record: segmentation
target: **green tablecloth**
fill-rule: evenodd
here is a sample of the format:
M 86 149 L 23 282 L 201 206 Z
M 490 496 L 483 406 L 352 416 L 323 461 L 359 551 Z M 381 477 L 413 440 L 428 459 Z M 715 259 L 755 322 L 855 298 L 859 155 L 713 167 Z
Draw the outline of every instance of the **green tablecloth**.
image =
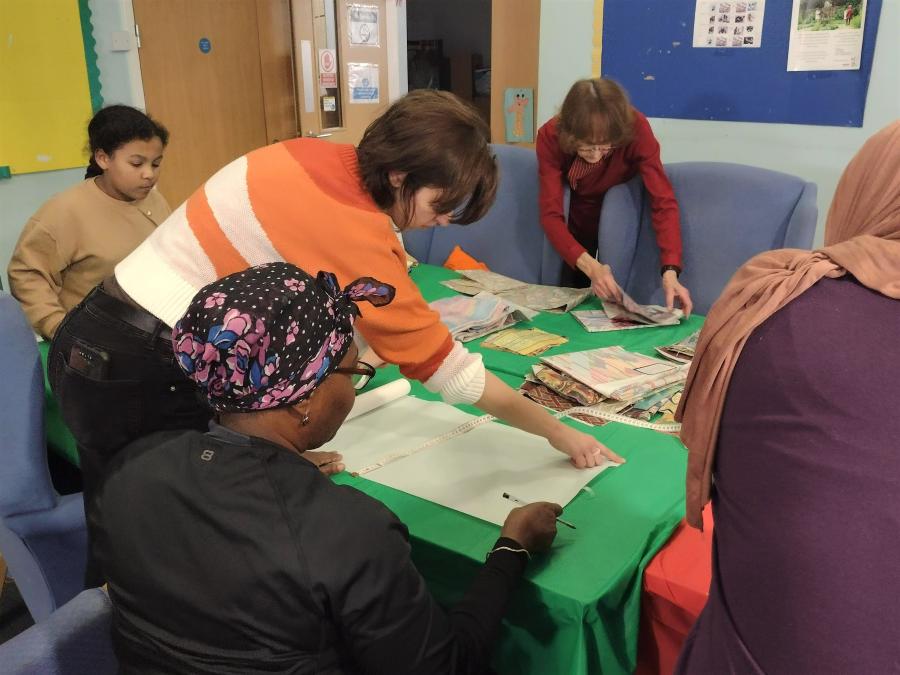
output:
M 672 436 L 615 423 L 593 428 L 569 421 L 573 426 L 588 431 L 628 460 L 624 466 L 608 470 L 589 483 L 590 492 L 581 492 L 566 508 L 566 518 L 577 523 L 578 530 L 561 529 L 551 552 L 534 560 L 511 601 L 493 664 L 500 674 L 571 675 L 602 673 L 629 673 L 635 669 L 643 568 L 666 541 L 683 514 L 686 453 L 680 442 Z M 336 481 L 355 487 L 386 504 L 409 527 L 414 560 L 439 602 L 450 604 L 461 597 L 497 536 L 499 527 L 362 478 L 342 475 Z M 540 314 L 530 325 L 570 338 L 568 343 L 546 353 L 551 354 L 619 344 L 630 350 L 654 355 L 654 346 L 675 342 L 702 326 L 702 317 L 692 317 L 678 326 L 589 334 L 570 315 Z M 483 354 L 487 367 L 515 388 L 537 359 L 489 349 L 480 349 L 480 339 L 467 346 Z M 48 442 L 73 463 L 77 463 L 74 441 L 62 422 L 48 389 L 47 420 Z M 455 294 L 438 282 L 457 276 L 454 272 L 424 264 L 413 271 L 412 277 L 428 300 Z M 396 367 L 382 368 L 369 387 L 374 387 L 400 377 Z M 437 400 L 418 383 L 412 383 L 413 393 L 423 399 Z M 581 308 L 600 308 L 593 299 Z M 469 412 L 478 413 L 473 407 L 461 406 Z M 46 360 L 46 345 L 42 345 L 42 355 Z
M 75 439 L 61 419 L 58 403 L 52 393 L 47 375 L 47 361 L 50 343 L 46 341 L 38 342 L 38 347 L 44 370 L 45 390 L 45 422 L 46 440 L 49 448 L 56 453 L 77 467 L 80 465 Z
M 566 509 L 566 518 L 579 524 L 577 531 L 562 527 L 550 554 L 535 559 L 511 603 L 494 663 L 499 673 L 559 674 L 630 673 L 636 664 L 642 570 L 666 540 L 683 515 L 686 451 L 673 436 L 614 423 L 593 429 L 572 421 L 572 425 L 588 431 L 628 460 L 625 465 L 602 473 Z M 338 482 L 354 486 L 388 505 L 410 528 L 415 562 L 440 602 L 450 604 L 461 596 L 499 533 L 498 527 L 364 479 L 342 476 Z M 673 343 L 702 326 L 702 317 L 694 317 L 678 326 L 588 334 L 572 316 L 543 313 L 528 324 L 569 338 L 569 342 L 546 353 L 550 354 L 620 344 L 629 350 L 652 354 L 656 345 Z M 480 349 L 480 340 L 466 345 L 483 354 L 487 367 L 515 388 L 538 359 L 488 349 Z M 423 265 L 413 271 L 413 278 L 428 300 L 455 294 L 438 282 L 457 276 L 449 270 Z M 370 386 L 378 386 L 399 376 L 396 367 L 382 370 Z M 412 393 L 423 398 L 437 399 L 416 382 Z M 599 308 L 599 303 L 591 299 L 582 308 Z

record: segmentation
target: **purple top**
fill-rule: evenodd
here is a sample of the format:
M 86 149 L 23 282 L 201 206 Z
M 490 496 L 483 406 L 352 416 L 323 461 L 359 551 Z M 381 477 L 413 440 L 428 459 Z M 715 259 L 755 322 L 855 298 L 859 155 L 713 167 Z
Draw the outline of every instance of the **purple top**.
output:
M 713 571 L 709 599 L 682 652 L 676 673 L 900 673 L 900 355 L 900 303 L 867 289 L 851 277 L 823 280 L 765 322 L 751 335 L 734 370 L 723 413 L 715 467 Z

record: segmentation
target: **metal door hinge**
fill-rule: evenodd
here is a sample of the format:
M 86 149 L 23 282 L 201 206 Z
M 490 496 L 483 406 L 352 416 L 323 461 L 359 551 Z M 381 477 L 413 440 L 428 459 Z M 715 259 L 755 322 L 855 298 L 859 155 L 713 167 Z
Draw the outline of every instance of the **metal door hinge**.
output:
M 136 40 L 136 46 L 139 50 L 142 46 L 141 42 L 141 38 L 140 33 L 139 26 L 136 22 L 134 25 L 134 32 Z

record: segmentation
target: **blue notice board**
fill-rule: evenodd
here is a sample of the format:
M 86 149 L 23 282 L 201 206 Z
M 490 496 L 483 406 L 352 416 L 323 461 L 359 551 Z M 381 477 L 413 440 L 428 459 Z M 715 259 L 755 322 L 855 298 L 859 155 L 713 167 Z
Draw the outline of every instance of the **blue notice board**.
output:
M 607 0 L 604 4 L 602 74 L 619 82 L 627 89 L 636 108 L 649 117 L 861 127 L 862 123 L 882 0 L 867 0 L 860 70 L 787 72 L 787 62 L 792 0 L 767 0 L 765 8 L 761 47 L 749 49 L 692 48 L 696 0 Z

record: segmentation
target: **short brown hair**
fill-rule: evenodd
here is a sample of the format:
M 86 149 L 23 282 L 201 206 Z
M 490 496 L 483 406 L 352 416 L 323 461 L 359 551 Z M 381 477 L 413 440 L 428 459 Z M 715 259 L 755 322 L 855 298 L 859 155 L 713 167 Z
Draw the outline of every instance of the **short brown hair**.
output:
M 437 213 L 453 213 L 452 223 L 468 224 L 482 218 L 493 203 L 496 192 L 498 168 L 489 144 L 490 130 L 476 109 L 449 92 L 433 90 L 413 90 L 395 102 L 367 128 L 358 146 L 359 167 L 363 184 L 381 209 L 391 208 L 397 199 L 408 221 L 413 216 L 409 211 L 415 191 L 426 186 L 442 191 L 433 207 Z M 396 196 L 388 178 L 391 171 L 405 172 L 406 177 Z
M 563 151 L 570 154 L 576 152 L 578 144 L 607 143 L 613 146 L 622 146 L 632 141 L 634 136 L 634 113 L 626 92 L 619 84 L 612 80 L 603 78 L 581 79 L 573 84 L 565 98 L 557 118 L 560 145 Z

